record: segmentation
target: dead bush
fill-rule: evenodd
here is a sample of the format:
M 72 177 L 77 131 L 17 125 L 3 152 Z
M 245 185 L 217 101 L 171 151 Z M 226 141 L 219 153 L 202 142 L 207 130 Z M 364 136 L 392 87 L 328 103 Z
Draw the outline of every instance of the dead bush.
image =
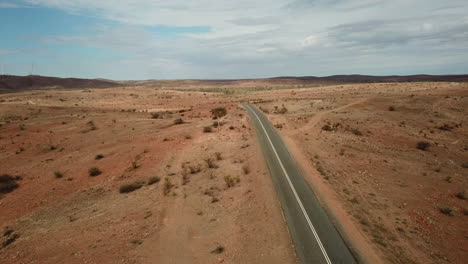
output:
M 212 126 L 206 126 L 203 128 L 203 132 L 205 133 L 209 133 L 212 132 Z

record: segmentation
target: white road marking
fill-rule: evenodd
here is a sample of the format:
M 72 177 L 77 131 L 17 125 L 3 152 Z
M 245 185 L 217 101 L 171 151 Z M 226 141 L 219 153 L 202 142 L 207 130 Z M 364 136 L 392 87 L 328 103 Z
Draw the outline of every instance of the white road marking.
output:
M 283 164 L 265 128 L 262 122 L 259 117 L 252 108 L 248 105 L 246 105 L 255 116 L 259 122 L 275 154 L 276 158 L 277 158 L 282 169 L 293 192 L 294 195 L 302 211 L 304 216 L 306 219 L 310 228 L 313 233 L 316 240 L 323 254 L 325 259 L 328 264 L 332 264 L 325 249 L 324 248 L 322 243 L 304 207 L 292 183 L 288 174 L 285 169 Z

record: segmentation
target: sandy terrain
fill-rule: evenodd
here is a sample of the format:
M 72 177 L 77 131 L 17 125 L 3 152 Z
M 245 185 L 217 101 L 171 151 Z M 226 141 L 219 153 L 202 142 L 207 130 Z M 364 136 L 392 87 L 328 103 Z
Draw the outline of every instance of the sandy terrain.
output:
M 462 263 L 468 256 L 466 216 L 468 209 L 464 192 L 468 189 L 467 168 L 468 131 L 466 124 L 468 113 L 468 85 L 460 83 L 359 84 L 334 86 L 308 85 L 278 86 L 264 82 L 240 81 L 226 88 L 198 82 L 181 81 L 146 84 L 142 86 L 75 90 L 40 90 L 0 95 L 0 174 L 9 174 L 19 187 L 7 193 L 0 193 L 0 226 L 2 230 L 0 258 L 8 263 L 201 263 L 295 263 L 295 258 L 285 223 L 251 126 L 240 103 L 248 101 L 257 102 L 286 139 L 311 183 L 358 251 L 372 263 Z M 227 107 L 228 114 L 222 118 L 223 125 L 205 134 L 204 127 L 213 125 L 211 108 Z M 127 183 L 140 188 L 132 192 L 120 193 L 120 188 Z M 419 141 L 426 141 L 430 144 L 424 151 L 416 148 Z M 88 175 L 91 167 L 97 167 L 102 173 L 96 176 Z

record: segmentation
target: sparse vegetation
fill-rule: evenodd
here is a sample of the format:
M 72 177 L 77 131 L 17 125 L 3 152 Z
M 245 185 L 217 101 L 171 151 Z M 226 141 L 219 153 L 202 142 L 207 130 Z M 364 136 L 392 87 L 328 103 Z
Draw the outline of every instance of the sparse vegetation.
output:
M 246 164 L 245 163 L 242 167 L 242 171 L 243 171 L 245 175 L 246 173 L 246 175 L 250 173 L 250 167 Z
M 175 125 L 183 124 L 184 123 L 183 119 L 179 118 L 177 119 L 175 119 L 174 122 Z
M 363 134 L 360 130 L 356 129 L 352 128 L 354 129 L 350 129 L 350 130 L 353 134 L 358 136 L 362 136 Z
M 55 171 L 54 174 L 55 178 L 62 178 L 63 176 L 63 174 L 59 171 Z
M 140 163 L 139 162 L 141 157 L 139 156 L 141 155 L 137 155 L 132 162 L 132 168 L 135 169 L 139 168 L 140 167 Z
M 223 253 L 225 249 L 223 248 L 225 247 L 219 246 L 217 248 L 210 252 L 213 254 L 219 254 Z
M 4 237 L 6 237 L 6 239 L 2 244 L 2 248 L 4 248 L 16 241 L 19 237 L 19 234 L 14 232 L 12 229 L 6 229 L 4 233 Z
M 444 207 L 439 208 L 440 212 L 444 214 L 449 216 L 453 216 L 453 210 L 454 212 L 453 208 L 446 206 L 442 206 Z
M 428 151 L 426 150 L 430 147 L 430 143 L 426 141 L 421 141 L 419 142 L 418 142 L 416 146 L 417 148 L 418 149 L 424 151 Z
M 88 121 L 87 124 L 89 128 L 89 130 L 93 131 L 91 130 L 97 130 L 97 128 L 94 122 L 95 121 L 90 120 L 92 121 Z
M 227 111 L 225 107 L 219 107 L 212 109 L 211 112 L 214 118 L 217 118 L 215 119 L 225 116 L 227 113 Z
M 151 113 L 151 118 L 153 119 L 157 119 L 161 117 L 160 113 Z
M 278 110 L 278 113 L 282 114 L 286 114 L 288 111 L 288 110 L 284 105 L 284 103 L 281 108 L 281 109 Z
M 190 174 L 195 174 L 200 172 L 201 171 L 201 167 L 198 163 L 197 165 L 192 165 L 188 166 L 188 167 Z
M 467 199 L 468 195 L 468 190 L 463 190 L 465 191 L 458 192 L 455 196 L 460 199 L 465 200 Z
M 19 185 L 16 181 L 21 178 L 10 176 L 12 175 L 4 174 L 2 175 L 0 175 L 0 193 L 7 193 L 11 192 L 17 188 L 19 187 Z
M 233 187 L 238 183 L 240 182 L 240 178 L 237 176 L 235 177 L 228 175 L 224 177 L 225 182 L 227 187 L 229 188 Z
M 169 178 L 165 178 L 165 180 L 163 189 L 163 193 L 166 197 L 169 194 L 174 186 L 171 182 Z
M 140 181 L 137 181 L 129 184 L 125 184 L 121 186 L 120 185 L 119 192 L 122 193 L 127 193 L 132 192 L 141 188 L 144 184 L 144 183 Z
M 389 106 L 388 109 L 388 111 L 395 111 L 396 110 L 394 106 Z
M 89 176 L 94 177 L 100 175 L 102 172 L 99 168 L 95 167 L 93 167 L 88 170 Z
M 150 185 L 160 182 L 160 177 L 156 176 L 155 177 L 151 177 L 148 181 L 148 185 Z
M 99 160 L 105 157 L 104 156 L 103 154 L 98 154 L 95 156 L 95 160 Z
M 216 161 L 217 160 L 219 161 L 223 159 L 222 155 L 223 154 L 219 152 L 215 152 Z
M 212 132 L 212 126 L 206 126 L 203 128 L 203 132 L 205 133 L 209 133 Z
M 324 124 L 326 125 L 323 125 L 321 129 L 325 131 L 333 131 L 333 128 L 328 124 Z
M 208 168 L 218 168 L 218 166 L 214 161 L 212 158 L 207 158 L 206 160 L 205 158 L 206 165 L 207 163 Z
M 440 130 L 446 131 L 450 131 L 454 129 L 454 127 L 447 124 L 444 124 L 442 125 L 438 127 L 436 127 Z

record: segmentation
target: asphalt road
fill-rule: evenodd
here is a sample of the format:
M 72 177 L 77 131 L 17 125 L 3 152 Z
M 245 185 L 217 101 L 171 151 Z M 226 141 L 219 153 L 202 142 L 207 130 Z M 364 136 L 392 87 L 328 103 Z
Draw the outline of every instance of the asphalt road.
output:
M 256 130 L 257 136 L 269 169 L 288 227 L 295 249 L 298 258 L 301 263 L 327 264 L 356 263 L 354 258 L 317 199 L 310 187 L 301 175 L 281 138 L 262 112 L 255 107 L 249 104 L 245 104 L 244 106 L 250 116 Z

